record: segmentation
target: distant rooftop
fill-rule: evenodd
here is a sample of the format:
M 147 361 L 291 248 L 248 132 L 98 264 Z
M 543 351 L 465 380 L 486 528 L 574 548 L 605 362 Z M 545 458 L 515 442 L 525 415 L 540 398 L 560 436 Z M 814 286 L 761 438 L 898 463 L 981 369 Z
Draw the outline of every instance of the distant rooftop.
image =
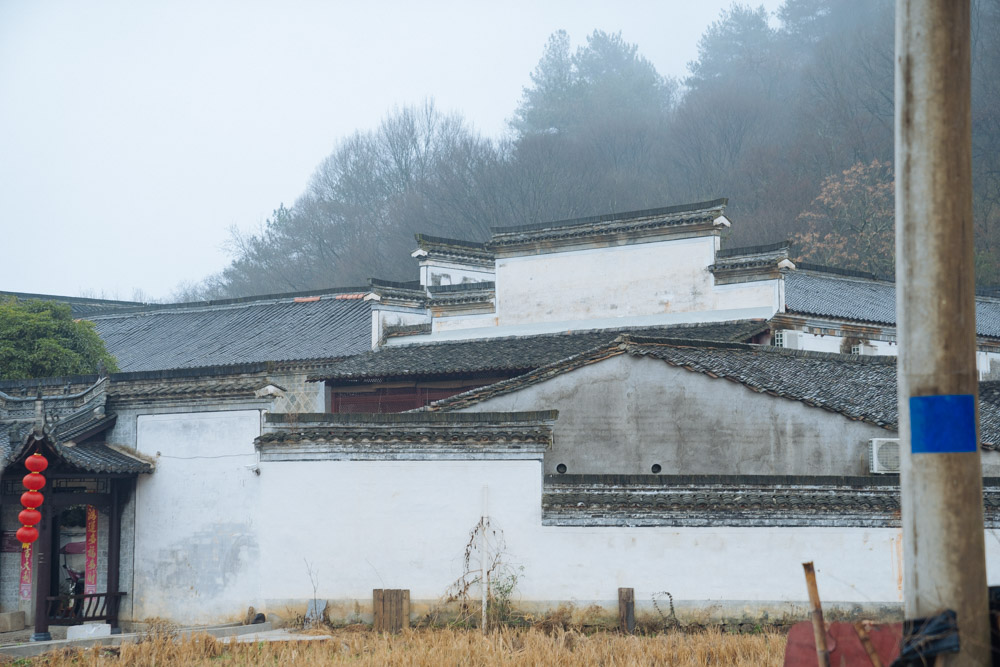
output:
M 117 310 L 134 308 L 146 305 L 142 302 L 97 298 L 59 296 L 42 294 L 4 291 L 0 291 L 0 299 L 7 297 L 13 297 L 21 301 L 36 300 L 62 303 L 70 306 L 72 314 L 78 319 L 93 314 L 112 312 Z
M 674 367 L 743 385 L 753 391 L 799 402 L 895 431 L 897 427 L 896 357 L 860 356 L 788 349 L 732 342 L 653 337 L 624 334 L 619 339 L 541 367 L 519 376 L 459 394 L 433 403 L 426 409 L 432 411 L 450 411 L 464 409 L 488 399 L 518 391 L 612 356 L 622 354 L 659 359 Z M 982 382 L 980 386 L 980 438 L 984 449 L 1000 449 L 1000 382 Z
M 454 375 L 491 372 L 521 372 L 540 367 L 609 343 L 625 331 L 642 334 L 727 341 L 746 341 L 767 328 L 767 323 L 760 320 L 734 322 L 722 322 L 627 329 L 589 330 L 527 336 L 462 340 L 388 347 L 336 362 L 311 376 L 310 380 L 352 380 L 370 378 L 405 377 L 427 375 Z
M 785 273 L 785 296 L 786 312 L 829 317 L 896 326 L 896 305 L 895 282 L 877 279 L 871 274 L 799 263 L 798 269 Z M 1000 300 L 994 297 L 976 296 L 976 327 L 978 336 L 1000 337 Z
M 204 303 L 159 305 L 131 311 L 91 316 L 110 353 L 115 356 L 122 372 L 149 371 L 268 362 L 322 360 L 352 355 L 371 348 L 371 305 L 362 298 L 367 290 L 344 291 Z

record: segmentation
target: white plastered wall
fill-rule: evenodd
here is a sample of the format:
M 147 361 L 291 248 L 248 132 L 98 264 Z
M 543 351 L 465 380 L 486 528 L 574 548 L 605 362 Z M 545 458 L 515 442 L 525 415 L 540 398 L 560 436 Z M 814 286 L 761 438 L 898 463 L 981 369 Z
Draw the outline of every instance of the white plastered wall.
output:
M 137 446 L 139 453 L 155 458 L 157 470 L 151 475 L 140 476 L 136 492 L 134 579 L 129 593 L 133 604 L 133 620 L 160 617 L 188 624 L 218 622 L 239 619 L 258 597 L 260 582 L 258 525 L 265 508 L 259 502 L 259 478 L 253 470 L 258 458 L 252 441 L 260 434 L 260 412 L 255 410 L 139 415 L 137 425 Z
M 793 349 L 799 349 L 826 352 L 840 353 L 844 337 L 835 335 L 822 335 L 799 331 L 785 330 L 784 334 L 785 340 L 784 346 Z M 976 363 L 978 374 L 980 380 L 993 380 L 1000 379 L 1000 353 L 978 350 L 976 354 Z M 869 340 L 862 345 L 862 354 L 867 355 L 898 356 L 898 346 L 895 342 L 878 340 Z
M 264 463 L 262 505 L 279 507 L 292 487 L 309 507 L 323 508 L 308 530 L 274 512 L 261 515 L 262 598 L 272 611 L 313 597 L 304 561 L 318 574 L 320 600 L 369 602 L 373 588 L 407 588 L 413 601 L 434 605 L 463 572 L 463 553 L 483 510 L 483 487 L 488 489 L 488 512 L 495 527 L 502 529 L 506 544 L 505 562 L 520 573 L 515 597 L 519 604 L 535 607 L 564 603 L 614 602 L 617 586 L 635 587 L 637 600 L 648 601 L 657 592 L 669 590 L 677 601 L 696 601 L 704 611 L 733 609 L 733 602 L 764 610 L 805 612 L 800 563 L 813 559 L 817 564 L 825 603 L 897 604 L 902 600 L 899 529 L 833 528 L 657 528 L 541 526 L 541 478 L 538 461 L 399 461 L 393 462 L 329 461 Z M 991 581 L 1000 580 L 1000 541 L 988 537 Z
M 302 613 L 309 599 L 330 600 L 333 617 L 344 620 L 369 615 L 373 588 L 409 588 L 416 613 L 436 605 L 463 571 L 466 545 L 485 508 L 507 543 L 502 559 L 519 577 L 514 601 L 525 608 L 546 608 L 564 602 L 613 606 L 618 586 L 634 587 L 641 608 L 659 591 L 670 591 L 679 606 L 703 618 L 806 613 L 800 575 L 801 561 L 816 560 L 825 605 L 896 606 L 901 599 L 899 530 L 856 528 L 659 528 L 542 526 L 540 460 L 464 461 L 320 461 L 262 462 L 259 477 L 245 466 L 253 462 L 252 441 L 260 423 L 256 411 L 140 417 L 139 432 L 142 453 L 161 452 L 156 472 L 139 484 L 136 523 L 135 621 L 154 616 L 185 623 L 212 623 L 237 619 L 251 605 L 268 614 Z M 1000 539 L 987 537 L 990 581 L 1000 581 Z M 210 453 L 223 458 L 195 458 Z
M 835 335 L 823 335 L 791 330 L 783 330 L 785 340 L 784 347 L 791 349 L 796 349 L 834 353 L 841 353 L 844 337 Z M 863 343 L 862 355 L 898 356 L 898 347 L 893 341 L 870 340 Z
M 494 280 L 494 273 L 492 269 L 475 267 L 463 264 L 447 262 L 440 260 L 425 260 L 420 263 L 420 276 L 421 284 L 425 286 L 450 285 L 474 282 L 489 282 Z
M 431 317 L 425 310 L 421 309 L 384 305 L 376 302 L 372 308 L 372 349 L 377 348 L 387 326 L 394 326 L 424 324 L 431 322 Z
M 433 321 L 433 331 L 436 332 L 462 330 L 497 326 L 498 319 L 495 313 L 479 313 L 468 315 L 452 315 L 444 317 L 435 317 Z

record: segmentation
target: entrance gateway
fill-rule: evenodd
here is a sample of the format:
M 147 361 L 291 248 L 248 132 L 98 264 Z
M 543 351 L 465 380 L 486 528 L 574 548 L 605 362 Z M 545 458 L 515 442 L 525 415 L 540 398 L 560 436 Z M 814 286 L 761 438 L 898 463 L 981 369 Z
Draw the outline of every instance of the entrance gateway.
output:
M 105 434 L 115 425 L 116 417 L 104 415 L 104 378 L 78 394 L 32 398 L 2 396 L 7 412 L 0 427 L 9 443 L 0 478 L 0 611 L 23 611 L 34 626 L 32 641 L 50 641 L 49 626 L 101 621 L 110 624 L 113 632 L 119 632 L 119 609 L 128 592 L 121 589 L 121 520 L 123 509 L 134 491 L 137 475 L 152 472 L 152 465 L 105 443 Z M 14 535 L 20 525 L 18 518 L 26 459 L 37 451 L 49 460 L 42 506 L 38 540 L 25 550 Z

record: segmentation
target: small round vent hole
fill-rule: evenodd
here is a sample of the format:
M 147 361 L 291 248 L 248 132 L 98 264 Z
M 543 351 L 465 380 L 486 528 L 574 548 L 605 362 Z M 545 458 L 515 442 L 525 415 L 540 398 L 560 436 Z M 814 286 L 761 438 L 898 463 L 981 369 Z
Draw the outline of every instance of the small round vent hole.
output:
M 660 464 L 652 464 L 651 469 L 652 473 L 657 474 L 661 472 L 662 468 Z
M 556 470 L 559 474 L 563 474 L 567 472 L 567 467 L 565 464 L 561 463 L 556 466 Z

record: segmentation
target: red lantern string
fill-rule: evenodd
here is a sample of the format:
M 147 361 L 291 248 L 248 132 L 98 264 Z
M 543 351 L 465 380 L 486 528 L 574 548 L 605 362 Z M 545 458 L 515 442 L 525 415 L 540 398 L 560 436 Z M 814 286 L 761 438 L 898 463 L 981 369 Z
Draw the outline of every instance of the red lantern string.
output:
M 23 486 L 29 490 L 22 494 L 21 501 L 25 509 L 20 512 L 18 517 L 23 526 L 16 533 L 17 538 L 25 549 L 32 543 L 38 539 L 38 530 L 34 527 L 41 522 L 41 514 L 37 509 L 44 502 L 44 497 L 40 490 L 45 486 L 46 480 L 41 473 L 49 467 L 46 458 L 39 453 L 35 453 L 26 460 L 25 464 L 30 473 L 23 478 Z

